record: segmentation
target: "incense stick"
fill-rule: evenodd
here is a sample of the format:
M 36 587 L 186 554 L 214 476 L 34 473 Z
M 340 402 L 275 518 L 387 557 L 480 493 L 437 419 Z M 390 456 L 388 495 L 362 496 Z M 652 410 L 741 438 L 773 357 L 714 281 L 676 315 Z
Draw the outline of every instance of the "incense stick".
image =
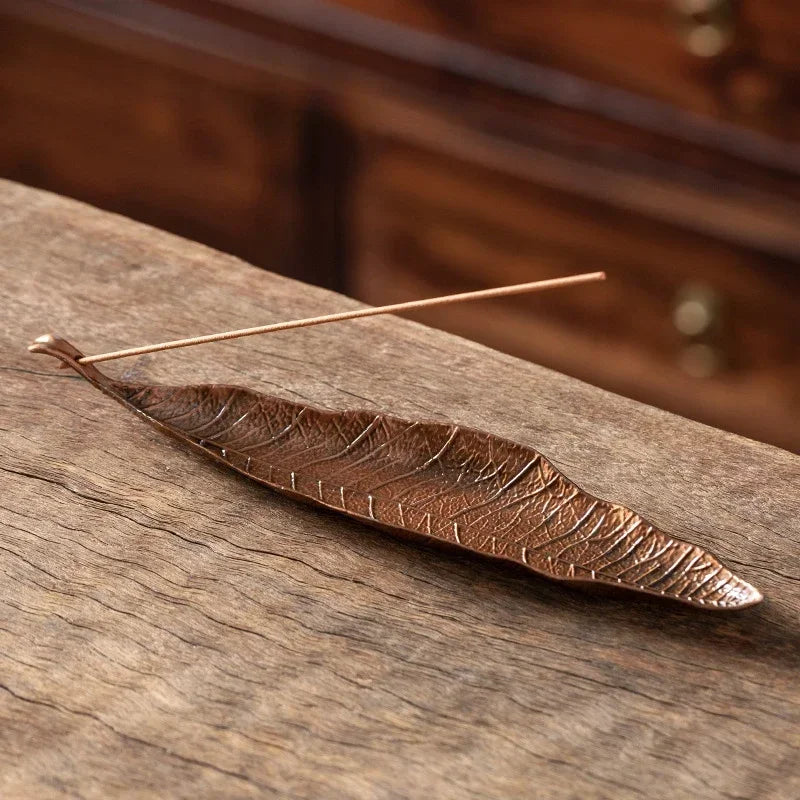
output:
M 418 300 L 331 314 L 212 334 L 114 351 L 80 358 L 79 363 L 88 364 L 179 348 L 267 333 L 281 331 L 327 323 L 393 313 L 398 313 L 447 304 L 475 300 L 495 298 L 603 280 L 605 272 L 594 272 L 552 279 Z

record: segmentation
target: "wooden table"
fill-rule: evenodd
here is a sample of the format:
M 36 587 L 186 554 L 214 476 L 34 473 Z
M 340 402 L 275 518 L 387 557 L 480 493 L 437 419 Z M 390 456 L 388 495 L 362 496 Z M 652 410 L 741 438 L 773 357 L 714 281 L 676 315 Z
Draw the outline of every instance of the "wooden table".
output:
M 258 270 L 229 256 L 50 194 L 3 182 L 0 186 L 0 258 L 3 323 L 0 521 L 0 796 L 30 797 L 567 798 L 795 798 L 800 796 L 799 460 L 788 453 L 687 421 L 443 333 L 395 318 L 364 320 L 121 361 L 108 370 L 158 382 L 230 382 L 331 407 L 365 406 L 481 427 L 537 447 L 590 492 L 627 503 L 667 530 L 711 549 L 766 594 L 766 603 L 739 614 L 705 612 L 629 596 L 599 598 L 484 561 L 430 550 L 288 500 L 184 451 L 51 362 L 28 355 L 24 346 L 41 332 L 58 331 L 88 352 L 353 307 L 354 301 Z

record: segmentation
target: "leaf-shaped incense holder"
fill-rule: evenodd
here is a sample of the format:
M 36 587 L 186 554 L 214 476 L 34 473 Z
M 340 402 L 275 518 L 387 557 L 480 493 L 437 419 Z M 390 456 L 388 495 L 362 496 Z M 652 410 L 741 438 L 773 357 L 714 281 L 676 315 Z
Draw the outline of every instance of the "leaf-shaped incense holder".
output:
M 391 531 L 436 540 L 485 555 L 516 562 L 550 578 L 574 582 L 607 584 L 680 601 L 705 609 L 740 609 L 760 602 L 762 594 L 698 546 L 669 536 L 626 507 L 598 499 L 579 489 L 534 449 L 480 431 L 449 424 L 408 420 L 364 410 L 332 412 L 298 404 L 239 387 L 219 385 L 171 386 L 133 384 L 112 380 L 92 366 L 80 364 L 81 353 L 63 339 L 42 336 L 29 349 L 57 357 L 98 388 L 164 432 L 241 473 L 273 489 Z

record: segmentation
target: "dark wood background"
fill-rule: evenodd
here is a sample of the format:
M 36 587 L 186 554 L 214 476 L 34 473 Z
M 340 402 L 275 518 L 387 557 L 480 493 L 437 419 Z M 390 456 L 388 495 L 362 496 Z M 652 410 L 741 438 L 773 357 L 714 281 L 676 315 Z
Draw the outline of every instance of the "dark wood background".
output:
M 560 1 L 322 0 L 157 0 L 99 3 L 88 0 L 0 0 L 0 174 L 92 202 L 231 252 L 270 269 L 380 303 L 601 268 L 611 277 L 604 287 L 431 311 L 421 319 L 646 402 L 791 449 L 800 449 L 800 271 L 800 10 L 792 0 L 708 0 L 691 15 L 679 0 Z

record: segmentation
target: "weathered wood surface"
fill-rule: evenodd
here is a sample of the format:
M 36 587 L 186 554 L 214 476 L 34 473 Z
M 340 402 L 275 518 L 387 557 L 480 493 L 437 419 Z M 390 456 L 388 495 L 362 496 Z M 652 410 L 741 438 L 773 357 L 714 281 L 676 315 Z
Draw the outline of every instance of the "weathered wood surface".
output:
M 354 301 L 272 275 L 195 244 L 54 196 L 3 182 L 0 187 L 0 253 L 2 316 L 0 468 L 0 797 L 299 797 L 794 798 L 800 796 L 800 562 L 800 460 L 788 453 L 689 422 L 451 336 L 394 318 L 371 319 L 140 358 L 108 367 L 153 382 L 228 382 L 332 407 L 367 407 L 480 427 L 536 447 L 589 492 L 628 504 L 668 531 L 707 547 L 767 595 L 764 604 L 739 614 L 704 613 L 632 596 L 595 597 L 488 562 L 426 549 L 281 497 L 180 449 L 77 378 L 24 350 L 35 335 L 56 330 L 88 352 L 353 307 Z

